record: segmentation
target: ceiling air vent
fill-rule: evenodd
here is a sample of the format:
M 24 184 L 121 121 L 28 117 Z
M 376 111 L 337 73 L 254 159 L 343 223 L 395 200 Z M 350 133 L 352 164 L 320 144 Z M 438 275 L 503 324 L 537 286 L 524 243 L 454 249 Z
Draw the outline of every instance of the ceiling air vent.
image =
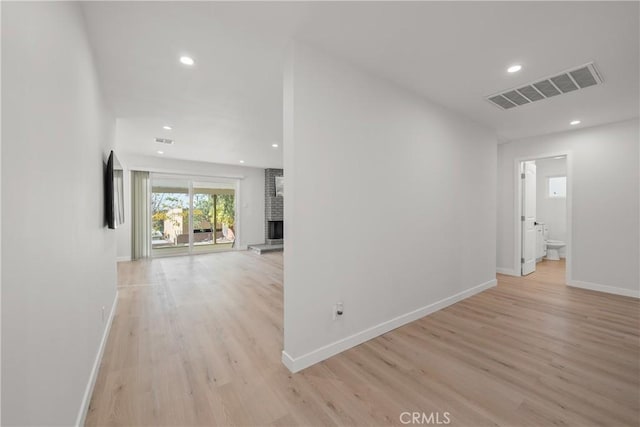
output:
M 502 109 L 509 109 L 555 96 L 596 85 L 600 84 L 603 82 L 593 62 L 568 70 L 553 76 L 535 81 L 503 92 L 487 96 L 488 101 Z
M 172 139 L 162 138 L 155 137 L 155 142 L 163 144 L 171 145 L 175 142 Z

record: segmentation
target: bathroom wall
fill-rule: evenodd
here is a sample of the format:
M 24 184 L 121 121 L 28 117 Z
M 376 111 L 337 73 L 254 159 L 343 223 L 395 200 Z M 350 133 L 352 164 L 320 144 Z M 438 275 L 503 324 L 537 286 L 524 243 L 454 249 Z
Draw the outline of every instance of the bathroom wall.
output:
M 549 229 L 549 239 L 556 240 L 566 241 L 567 233 L 567 198 L 549 198 L 547 190 L 547 179 L 551 176 L 566 176 L 567 169 L 566 164 L 566 158 L 557 159 L 551 158 L 536 160 L 536 164 L 537 210 L 536 215 L 537 221 L 545 223 Z M 566 248 L 562 248 L 559 251 L 560 258 L 564 258 L 566 254 Z

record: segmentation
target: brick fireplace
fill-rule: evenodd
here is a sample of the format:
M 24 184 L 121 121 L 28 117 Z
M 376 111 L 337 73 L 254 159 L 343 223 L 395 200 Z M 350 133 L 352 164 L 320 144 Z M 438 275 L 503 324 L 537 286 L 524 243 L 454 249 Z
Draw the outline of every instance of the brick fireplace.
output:
M 282 196 L 276 196 L 276 187 L 275 178 L 284 176 L 283 169 L 265 169 L 265 242 L 269 245 L 273 245 L 282 244 L 284 240 L 284 202 Z

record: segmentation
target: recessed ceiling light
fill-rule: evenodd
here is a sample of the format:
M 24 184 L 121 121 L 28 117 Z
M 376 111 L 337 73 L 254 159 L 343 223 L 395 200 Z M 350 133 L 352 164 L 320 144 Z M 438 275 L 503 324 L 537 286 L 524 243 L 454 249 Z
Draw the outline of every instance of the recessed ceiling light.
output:
M 172 127 L 167 125 L 166 125 L 162 127 L 164 128 L 162 129 L 168 130 L 172 130 Z
M 574 120 L 570 122 L 570 125 L 577 125 L 581 123 L 581 121 L 579 120 Z
M 239 160 L 239 164 L 240 163 L 242 164 L 246 162 L 243 160 Z
M 515 65 L 510 66 L 507 70 L 509 73 L 514 73 L 520 71 L 522 67 L 522 66 L 517 64 Z
M 157 151 L 157 153 L 161 155 L 165 153 L 162 151 Z
M 274 143 L 273 145 L 272 143 L 272 147 L 274 148 L 278 148 L 279 145 Z
M 182 64 L 190 66 L 194 65 L 195 62 L 194 59 L 188 56 L 181 56 L 180 59 L 179 59 Z

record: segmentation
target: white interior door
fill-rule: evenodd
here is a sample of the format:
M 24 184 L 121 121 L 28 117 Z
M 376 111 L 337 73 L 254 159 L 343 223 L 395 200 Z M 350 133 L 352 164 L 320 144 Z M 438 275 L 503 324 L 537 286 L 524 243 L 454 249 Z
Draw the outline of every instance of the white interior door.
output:
M 535 226 L 536 216 L 536 166 L 534 162 L 524 162 L 521 176 L 522 186 L 522 215 L 521 219 L 522 229 L 522 249 L 521 253 L 522 275 L 526 275 L 535 271 L 536 267 L 536 239 L 537 239 Z

